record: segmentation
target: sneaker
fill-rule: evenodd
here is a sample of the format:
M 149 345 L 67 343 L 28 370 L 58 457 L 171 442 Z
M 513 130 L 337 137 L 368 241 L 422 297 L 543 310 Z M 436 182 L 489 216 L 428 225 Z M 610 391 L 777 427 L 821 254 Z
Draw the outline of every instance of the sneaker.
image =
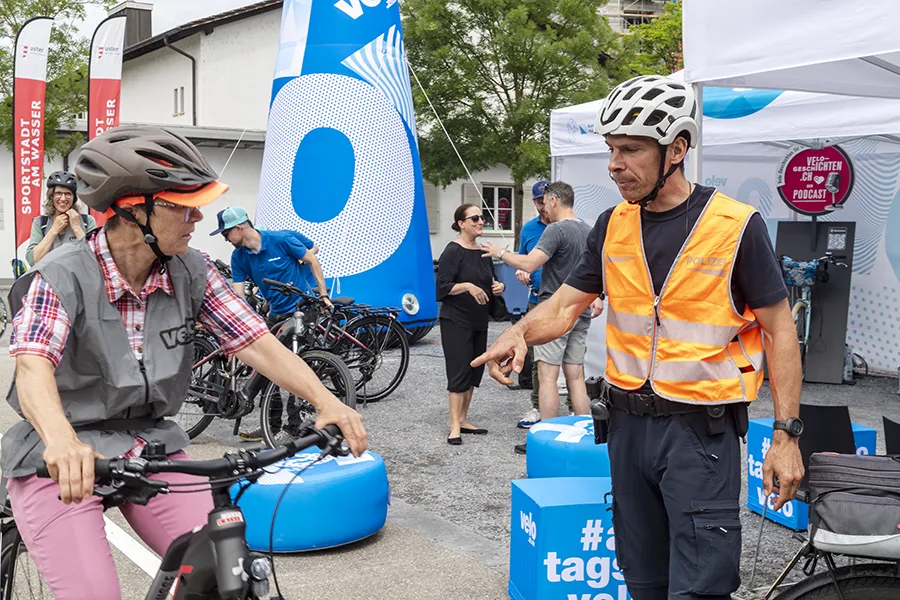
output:
M 526 455 L 526 444 L 520 444 L 514 446 L 514 450 L 516 454 L 521 455 Z
M 519 419 L 517 423 L 517 428 L 528 429 L 535 424 L 540 421 L 540 413 L 538 409 L 532 408 Z
M 239 437 L 244 441 L 256 442 L 264 440 L 261 428 L 255 428 L 257 429 L 247 432 L 243 432 L 239 433 Z

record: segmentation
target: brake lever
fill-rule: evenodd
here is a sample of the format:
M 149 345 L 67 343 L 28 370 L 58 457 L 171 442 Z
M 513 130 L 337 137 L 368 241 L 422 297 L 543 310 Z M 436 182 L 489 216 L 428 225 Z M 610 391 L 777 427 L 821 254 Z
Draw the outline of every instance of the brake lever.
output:
M 142 475 L 133 473 L 128 473 L 123 479 L 121 492 L 129 502 L 143 506 L 147 504 L 152 498 L 161 493 L 165 494 L 169 492 L 168 483 L 164 481 L 150 479 Z

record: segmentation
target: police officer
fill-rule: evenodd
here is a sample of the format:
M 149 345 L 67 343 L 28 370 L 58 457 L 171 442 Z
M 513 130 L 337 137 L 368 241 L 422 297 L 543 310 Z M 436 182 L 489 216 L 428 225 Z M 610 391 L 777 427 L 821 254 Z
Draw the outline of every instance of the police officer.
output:
M 739 587 L 741 455 L 738 439 L 746 432 L 747 404 L 756 398 L 763 382 L 762 363 L 765 343 L 777 426 L 763 467 L 765 493 L 773 492 L 773 474 L 781 483 L 775 509 L 793 499 L 804 472 L 796 436 L 803 431 L 798 416 L 801 379 L 799 350 L 783 280 L 763 221 L 754 208 L 735 201 L 711 188 L 688 182 L 682 167 L 689 148 L 698 144 L 698 105 L 689 85 L 659 76 L 640 76 L 621 84 L 607 97 L 596 119 L 595 132 L 604 136 L 610 151 L 608 170 L 624 201 L 600 215 L 590 234 L 585 252 L 563 286 L 496 341 L 474 364 L 488 363 L 492 377 L 507 384 L 510 370 L 520 371 L 528 345 L 545 343 L 564 334 L 601 291 L 608 295 L 607 364 L 603 389 L 610 416 L 608 445 L 614 494 L 613 513 L 617 558 L 633 600 L 725 600 Z

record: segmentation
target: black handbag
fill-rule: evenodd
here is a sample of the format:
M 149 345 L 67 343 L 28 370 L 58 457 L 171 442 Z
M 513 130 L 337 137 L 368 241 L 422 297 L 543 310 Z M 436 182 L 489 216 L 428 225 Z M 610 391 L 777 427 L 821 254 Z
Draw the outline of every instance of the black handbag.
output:
M 509 311 L 505 301 L 502 295 L 497 296 L 491 293 L 489 303 L 489 313 L 491 318 L 496 321 L 506 321 L 509 317 Z

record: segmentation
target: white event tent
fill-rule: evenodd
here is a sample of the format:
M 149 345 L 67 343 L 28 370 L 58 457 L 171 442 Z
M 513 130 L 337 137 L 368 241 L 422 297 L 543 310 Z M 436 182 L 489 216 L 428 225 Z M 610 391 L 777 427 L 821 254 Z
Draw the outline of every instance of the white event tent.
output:
M 844 210 L 820 220 L 850 220 L 857 224 L 848 332 L 848 341 L 875 369 L 895 371 L 900 361 L 900 234 L 900 143 L 900 17 L 890 2 L 875 0 L 753 0 L 684 0 L 685 71 L 675 75 L 695 85 L 703 100 L 702 152 L 691 152 L 702 157 L 701 183 L 715 186 L 728 195 L 757 207 L 768 223 L 773 240 L 779 220 L 806 219 L 789 210 L 778 195 L 775 182 L 777 165 L 794 144 L 818 147 L 839 143 L 849 154 L 858 176 Z M 566 180 L 576 188 L 576 213 L 589 222 L 621 200 L 606 171 L 607 157 L 604 139 L 593 134 L 593 122 L 602 100 L 555 110 L 551 115 L 551 150 L 554 179 Z M 603 317 L 591 327 L 587 374 L 600 374 L 605 366 Z

